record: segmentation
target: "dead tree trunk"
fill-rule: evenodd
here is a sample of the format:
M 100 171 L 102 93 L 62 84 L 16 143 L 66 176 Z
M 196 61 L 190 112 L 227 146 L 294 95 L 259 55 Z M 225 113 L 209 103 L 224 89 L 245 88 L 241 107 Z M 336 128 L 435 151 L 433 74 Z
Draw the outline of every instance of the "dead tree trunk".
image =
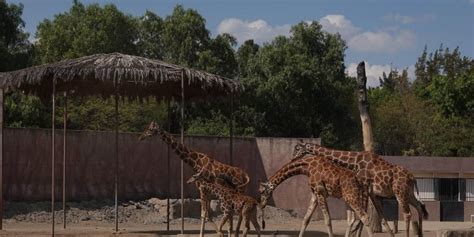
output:
M 367 79 L 365 69 L 365 62 L 360 62 L 357 68 L 357 86 L 358 106 L 362 125 L 363 139 L 364 147 L 365 151 L 373 152 L 374 151 L 372 127 L 368 109 L 369 105 L 367 95 L 367 90 L 366 85 Z M 370 223 L 372 227 L 373 233 L 378 233 L 382 232 L 381 218 L 378 214 L 372 202 L 369 200 L 368 212 L 370 216 Z

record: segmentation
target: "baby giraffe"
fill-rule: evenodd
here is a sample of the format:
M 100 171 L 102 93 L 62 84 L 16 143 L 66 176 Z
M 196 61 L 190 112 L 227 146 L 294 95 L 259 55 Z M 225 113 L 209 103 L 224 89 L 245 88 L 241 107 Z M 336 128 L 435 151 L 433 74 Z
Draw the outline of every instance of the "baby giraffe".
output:
M 236 228 L 235 237 L 238 237 L 239 233 L 239 228 L 243 219 L 245 225 L 245 229 L 243 232 L 243 237 L 246 237 L 248 232 L 250 229 L 250 221 L 256 230 L 258 236 L 260 237 L 260 227 L 257 220 L 257 207 L 259 207 L 259 203 L 253 198 L 243 194 L 233 189 L 223 186 L 218 183 L 211 183 L 207 181 L 204 175 L 200 172 L 193 175 L 186 183 L 196 183 L 196 185 L 214 195 L 219 199 L 221 209 L 223 213 L 222 219 L 218 226 L 218 233 L 220 237 L 223 237 L 222 229 L 227 221 L 232 222 L 234 214 L 239 216 Z M 229 237 L 231 236 L 232 231 L 230 223 L 229 224 Z M 263 220 L 262 220 L 262 227 L 264 228 L 265 224 Z M 262 219 L 263 219 L 263 210 L 262 212 Z
M 272 195 L 273 190 L 280 184 L 291 177 L 298 175 L 304 175 L 308 176 L 312 192 L 312 197 L 311 202 L 303 221 L 299 235 L 299 237 L 303 237 L 304 232 L 315 209 L 318 204 L 320 205 L 322 210 L 329 237 L 333 236 L 331 221 L 326 199 L 329 195 L 336 198 L 342 198 L 354 211 L 368 228 L 366 228 L 370 237 L 373 236 L 368 219 L 368 215 L 366 211 L 368 196 L 368 188 L 357 181 L 355 175 L 351 170 L 338 166 L 329 160 L 319 156 L 311 156 L 300 159 L 293 160 L 283 166 L 265 183 L 261 183 L 259 190 L 261 196 L 260 201 L 261 208 L 265 207 L 268 200 Z

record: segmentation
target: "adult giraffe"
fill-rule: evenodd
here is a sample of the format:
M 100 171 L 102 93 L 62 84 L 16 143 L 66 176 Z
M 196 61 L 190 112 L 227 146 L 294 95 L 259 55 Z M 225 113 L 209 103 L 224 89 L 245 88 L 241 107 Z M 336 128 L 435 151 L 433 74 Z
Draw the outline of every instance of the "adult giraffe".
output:
M 369 195 L 373 202 L 379 214 L 382 208 L 380 202 L 375 196 L 386 197 L 391 197 L 395 196 L 402 210 L 406 224 L 406 236 L 409 237 L 409 232 L 411 217 L 411 213 L 409 205 L 415 207 L 418 213 L 419 225 L 419 231 L 418 235 L 421 237 L 423 233 L 422 228 L 422 220 L 429 218 L 424 204 L 415 197 L 414 190 L 416 188 L 418 193 L 416 180 L 412 174 L 406 169 L 401 166 L 391 164 L 374 153 L 364 151 L 360 152 L 348 151 L 343 151 L 326 148 L 317 144 L 307 143 L 300 141 L 294 148 L 292 160 L 302 159 L 305 155 L 317 155 L 328 159 L 336 164 L 350 169 L 355 172 L 359 181 L 366 185 L 371 185 L 371 191 Z M 385 226 L 386 220 L 382 219 Z
M 191 167 L 194 173 L 198 173 L 207 180 L 212 183 L 217 182 L 222 185 L 236 190 L 241 193 L 245 192 L 245 188 L 250 181 L 248 174 L 240 168 L 224 164 L 211 158 L 207 155 L 203 153 L 197 152 L 190 148 L 180 143 L 170 134 L 163 129 L 153 120 L 138 139 L 143 140 L 148 137 L 160 135 L 163 141 L 172 147 L 175 152 L 182 161 Z M 201 221 L 200 236 L 203 236 L 205 226 L 206 218 L 209 217 L 209 220 L 216 226 L 212 219 L 209 215 L 211 194 L 207 189 L 200 187 L 199 183 L 195 183 L 200 193 L 201 207 Z
M 358 182 L 354 174 L 351 170 L 341 167 L 322 157 L 318 156 L 312 156 L 294 160 L 282 166 L 266 183 L 260 183 L 259 191 L 260 195 L 260 204 L 263 209 L 266 205 L 268 200 L 272 195 L 273 190 L 280 184 L 289 178 L 298 175 L 304 175 L 308 176 L 312 194 L 310 205 L 305 216 L 300 230 L 299 237 L 303 237 L 304 233 L 317 205 L 321 205 L 329 237 L 333 237 L 332 226 L 326 199 L 329 195 L 336 198 L 343 198 L 354 211 L 368 228 L 366 228 L 370 237 L 374 236 L 373 235 L 368 219 L 368 215 L 366 211 L 368 196 L 368 186 L 365 186 Z

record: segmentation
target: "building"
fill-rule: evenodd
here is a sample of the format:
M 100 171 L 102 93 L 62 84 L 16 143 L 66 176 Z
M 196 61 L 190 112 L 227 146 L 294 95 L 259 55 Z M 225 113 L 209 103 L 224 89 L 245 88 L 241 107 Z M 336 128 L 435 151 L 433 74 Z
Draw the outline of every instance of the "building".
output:
M 385 159 L 391 163 L 404 166 L 412 172 L 417 179 L 417 184 L 419 191 L 419 198 L 425 203 L 430 216 L 429 220 L 438 221 L 471 221 L 471 215 L 474 215 L 474 158 L 464 157 L 418 157 L 396 156 L 386 156 Z M 384 201 L 389 207 L 383 210 L 393 212 L 395 208 L 389 206 L 395 206 L 394 201 Z

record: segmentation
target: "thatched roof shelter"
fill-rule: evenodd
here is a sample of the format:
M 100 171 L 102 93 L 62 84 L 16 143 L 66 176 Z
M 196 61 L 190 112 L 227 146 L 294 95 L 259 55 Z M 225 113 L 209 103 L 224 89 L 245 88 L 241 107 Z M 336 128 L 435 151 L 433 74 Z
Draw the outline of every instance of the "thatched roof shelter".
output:
M 54 63 L 35 66 L 15 71 L 0 73 L 0 87 L 7 91 L 12 90 L 20 90 L 27 94 L 34 94 L 44 98 L 51 96 L 52 82 L 56 82 L 56 92 L 67 91 L 76 96 L 100 95 L 105 96 L 112 95 L 118 90 L 120 96 L 141 98 L 151 96 L 171 98 L 181 96 L 181 78 L 184 77 L 184 91 L 187 98 L 214 96 L 240 92 L 244 89 L 241 84 L 236 81 L 209 73 L 171 64 L 158 60 L 147 59 L 147 58 L 116 53 L 97 54 L 73 59 L 69 59 Z

